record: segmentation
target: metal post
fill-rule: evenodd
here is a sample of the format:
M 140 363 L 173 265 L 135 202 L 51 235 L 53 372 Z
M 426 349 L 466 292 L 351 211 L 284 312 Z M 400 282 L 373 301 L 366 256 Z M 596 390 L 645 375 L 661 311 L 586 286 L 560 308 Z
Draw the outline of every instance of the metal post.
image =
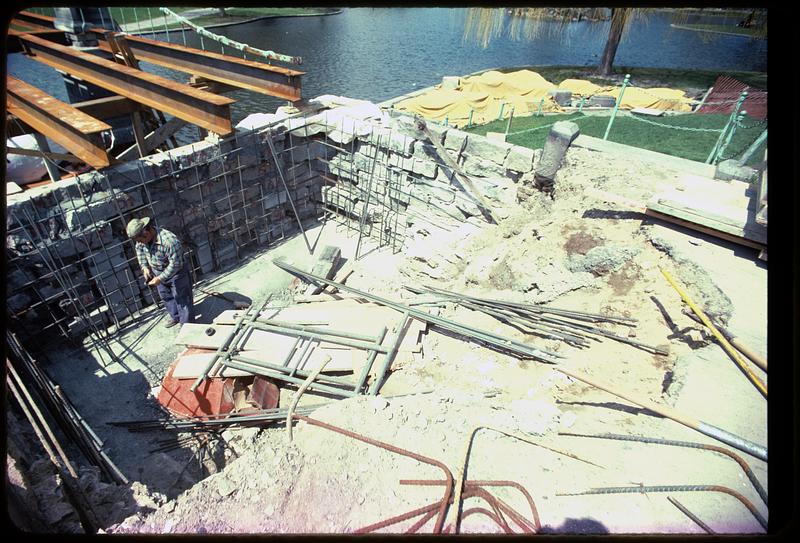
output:
M 761 134 L 754 142 L 745 152 L 740 159 L 741 164 L 746 164 L 750 159 L 752 155 L 760 146 L 767 138 L 767 130 L 766 127 Z
M 726 124 L 722 130 L 719 137 L 705 162 L 706 164 L 710 164 L 717 156 L 719 148 L 732 124 L 734 123 L 738 115 L 740 109 L 747 95 L 747 91 L 743 91 L 738 99 L 734 108 Z
M 630 74 L 626 74 L 621 88 L 613 110 L 610 119 L 603 137 L 603 140 L 607 140 L 610 130 L 620 106 L 622 102 L 623 95 L 626 88 L 629 82 L 630 78 Z
M 513 118 L 515 110 L 515 109 L 512 105 L 512 107 L 505 131 L 505 135 L 507 136 L 509 132 Z
M 718 163 L 723 156 L 723 154 L 727 147 L 730 143 L 735 133 L 738 126 L 740 126 L 746 114 L 746 111 L 742 110 L 738 115 L 729 132 L 723 144 L 720 148 L 718 152 L 713 161 L 714 164 Z
M 542 114 L 542 111 L 544 99 L 544 97 L 543 96 L 540 100 L 537 111 L 536 115 L 539 116 L 543 115 Z
M 499 120 L 502 119 L 504 111 L 505 102 L 502 102 L 501 105 L 498 117 L 497 119 Z
M 583 96 L 582 96 L 579 103 L 579 108 L 578 113 L 581 114 L 584 106 L 585 101 L 585 97 Z
M 475 109 L 471 108 L 469 114 L 468 122 L 467 127 L 471 127 L 473 118 L 474 110 Z

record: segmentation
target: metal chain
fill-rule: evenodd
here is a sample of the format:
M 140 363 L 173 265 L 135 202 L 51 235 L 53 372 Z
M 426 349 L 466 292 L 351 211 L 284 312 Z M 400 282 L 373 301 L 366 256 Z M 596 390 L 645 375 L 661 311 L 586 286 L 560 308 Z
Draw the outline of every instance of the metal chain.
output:
M 515 132 L 511 132 L 506 135 L 509 136 L 513 136 L 542 129 L 552 127 L 555 123 L 550 124 L 537 127 L 527 129 Z M 584 114 L 581 116 L 569 119 L 569 121 L 576 121 L 588 117 L 588 115 Z M 555 121 L 558 122 L 560 121 Z
M 722 129 L 717 129 L 695 128 L 679 126 L 669 125 L 655 122 L 650 120 L 646 120 L 634 114 L 632 114 L 628 117 L 645 123 L 665 128 L 669 128 L 686 131 L 693 132 L 716 132 L 718 133 L 722 131 Z

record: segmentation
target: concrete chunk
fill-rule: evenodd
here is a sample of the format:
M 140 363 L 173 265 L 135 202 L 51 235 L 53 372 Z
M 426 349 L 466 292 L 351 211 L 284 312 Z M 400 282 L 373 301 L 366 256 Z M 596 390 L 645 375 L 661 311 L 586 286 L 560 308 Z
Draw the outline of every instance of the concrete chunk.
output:
M 515 146 L 511 148 L 504 164 L 505 169 L 523 173 L 528 173 L 533 169 L 534 155 L 534 150 L 522 147 Z
M 508 154 L 512 146 L 504 142 L 493 141 L 487 138 L 471 134 L 467 141 L 463 152 L 473 158 L 479 157 L 480 159 L 487 160 L 499 165 L 503 165 Z

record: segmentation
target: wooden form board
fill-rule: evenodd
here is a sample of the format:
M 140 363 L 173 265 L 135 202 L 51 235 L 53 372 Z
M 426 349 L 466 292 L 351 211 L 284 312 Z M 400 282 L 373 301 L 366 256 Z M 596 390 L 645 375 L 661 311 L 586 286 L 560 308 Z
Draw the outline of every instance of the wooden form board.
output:
M 291 358 L 288 358 L 296 343 L 296 337 L 251 328 L 238 346 L 242 356 L 281 366 L 288 359 L 287 367 L 310 371 L 318 367 L 327 355 L 331 358 L 323 372 L 334 372 L 351 371 L 359 375 L 371 352 L 328 342 L 321 342 L 310 347 L 306 357 L 301 357 L 306 347 L 306 340 L 299 342 Z M 329 322 L 332 329 L 349 331 L 365 334 L 365 328 L 373 330 L 376 337 L 383 325 L 389 329 L 382 343 L 383 348 L 390 349 L 397 336 L 402 317 L 397 311 L 370 303 L 361 303 L 354 300 L 340 300 L 265 310 L 264 317 L 302 324 L 315 324 L 323 329 Z M 181 329 L 175 341 L 176 344 L 215 351 L 222 346 L 235 329 L 234 323 L 244 311 L 229 310 L 217 317 L 216 321 L 229 324 L 208 324 L 187 323 Z M 403 365 L 413 359 L 413 353 L 421 351 L 420 335 L 426 328 L 427 324 L 412 318 L 399 345 L 392 367 Z M 213 358 L 214 352 L 188 355 L 184 354 L 176 370 L 187 378 L 202 371 Z M 386 354 L 378 354 L 371 370 L 376 372 Z M 206 334 L 209 329 L 215 332 L 211 335 Z
M 735 242 L 750 241 L 744 245 L 755 246 L 764 246 L 767 240 L 767 229 L 755 222 L 756 206 L 756 194 L 747 183 L 737 181 L 727 182 L 710 180 L 697 176 L 685 176 L 677 187 L 655 194 L 648 204 L 646 214 L 715 235 Z

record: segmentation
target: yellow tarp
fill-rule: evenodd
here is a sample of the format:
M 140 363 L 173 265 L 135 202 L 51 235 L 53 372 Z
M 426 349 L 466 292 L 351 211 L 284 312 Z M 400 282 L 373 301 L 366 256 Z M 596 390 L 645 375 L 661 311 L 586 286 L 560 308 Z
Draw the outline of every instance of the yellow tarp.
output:
M 491 71 L 475 76 L 463 78 L 456 89 L 444 89 L 439 86 L 427 93 L 396 103 L 393 108 L 419 114 L 427 119 L 442 122 L 446 119 L 449 125 L 464 126 L 469 122 L 472 111 L 472 124 L 483 124 L 499 118 L 508 118 L 513 110 L 515 116 L 527 115 L 538 111 L 541 105 L 541 112 L 554 112 L 562 110 L 547 93 L 556 87 L 537 73 L 526 69 L 506 74 L 496 71 Z
M 683 91 L 666 88 L 641 88 L 633 86 L 627 86 L 624 93 L 620 107 L 624 109 L 632 109 L 638 107 L 656 109 L 664 111 L 691 111 L 692 100 L 686 96 Z M 618 98 L 621 87 L 605 86 L 600 86 L 586 80 L 566 79 L 559 84 L 558 89 L 563 90 L 570 90 L 573 94 L 573 99 L 582 97 L 587 98 L 600 95 Z
M 497 98 L 508 98 L 514 96 L 521 96 L 532 100 L 547 96 L 548 91 L 556 87 L 537 73 L 529 70 L 521 70 L 519 71 L 505 74 L 497 71 L 491 71 L 475 76 L 465 78 L 461 80 L 460 89 L 464 91 L 481 92 L 486 92 L 491 96 Z
M 442 122 L 455 126 L 464 126 L 469 122 L 472 111 L 472 124 L 483 124 L 499 118 L 508 118 L 513 110 L 514 117 L 538 113 L 541 106 L 541 112 L 559 112 L 564 111 L 553 99 L 549 92 L 556 89 L 572 91 L 573 98 L 587 98 L 598 95 L 612 96 L 617 99 L 621 87 L 600 86 L 586 80 L 566 79 L 557 86 L 549 82 L 538 73 L 528 70 L 506 73 L 489 71 L 479 75 L 462 78 L 457 89 L 444 89 L 439 86 L 425 94 L 405 100 L 394 105 L 395 109 L 416 113 L 427 119 Z M 627 86 L 620 107 L 626 109 L 641 107 L 669 111 L 691 111 L 692 100 L 679 90 L 660 88 L 643 89 L 635 86 Z

